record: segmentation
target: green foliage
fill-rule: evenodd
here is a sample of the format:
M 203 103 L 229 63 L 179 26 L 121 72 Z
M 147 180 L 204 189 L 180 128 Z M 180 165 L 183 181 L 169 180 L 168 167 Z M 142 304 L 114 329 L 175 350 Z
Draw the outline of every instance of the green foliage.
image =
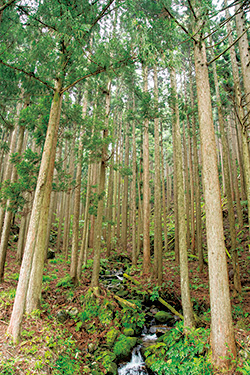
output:
M 69 337 L 66 341 L 65 339 L 64 348 L 64 352 L 60 353 L 55 363 L 54 368 L 53 375 L 76 375 L 80 373 L 81 363 L 80 361 L 76 359 L 78 351 L 75 344 L 75 341 L 73 340 Z
M 98 298 L 97 300 L 90 290 L 84 297 L 83 302 L 83 311 L 81 311 L 78 315 L 79 318 L 81 322 L 85 322 L 90 321 L 97 317 L 101 325 L 106 326 L 107 326 L 111 323 L 113 316 L 113 307 L 107 299 L 104 299 L 100 305 Z M 88 329 L 91 330 L 92 326 L 89 326 Z
M 16 368 L 14 367 L 15 363 L 14 359 L 9 359 L 5 361 L 1 360 L 0 361 L 0 367 L 1 375 L 15 375 L 16 373 Z
M 180 375 L 183 374 L 198 375 L 202 374 L 207 375 L 212 374 L 209 360 L 207 356 L 207 352 L 209 348 L 208 341 L 209 335 L 209 331 L 203 328 L 196 329 L 190 329 L 185 335 L 183 331 L 183 323 L 179 322 L 175 328 L 163 335 L 157 343 L 148 347 L 145 353 L 146 359 L 146 364 L 159 375 L 172 375 L 176 374 Z
M 66 276 L 60 279 L 56 285 L 57 287 L 61 287 L 68 288 L 73 286 L 72 280 L 70 276 L 71 275 L 66 275 Z
M 131 328 L 135 330 L 136 330 L 137 327 L 141 328 L 144 326 L 145 322 L 145 313 L 142 311 L 140 302 L 136 301 L 136 309 L 135 309 L 128 307 L 123 307 L 122 311 L 116 313 L 116 317 L 121 321 L 121 325 L 126 328 Z M 135 302 L 134 300 L 133 303 Z

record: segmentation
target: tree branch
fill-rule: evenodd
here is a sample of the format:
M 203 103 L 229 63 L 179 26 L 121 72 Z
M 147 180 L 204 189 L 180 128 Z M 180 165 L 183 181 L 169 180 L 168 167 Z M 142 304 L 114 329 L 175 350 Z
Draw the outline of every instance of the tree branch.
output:
M 0 59 L 0 63 L 3 65 L 8 67 L 12 69 L 23 73 L 27 75 L 32 78 L 33 78 L 43 84 L 50 89 L 52 89 L 54 92 L 54 88 L 51 86 L 46 82 L 42 80 L 38 77 L 37 78 L 33 72 L 28 72 L 20 68 L 18 68 L 9 64 L 8 64 L 4 62 Z
M 6 8 L 16 1 L 17 0 L 8 0 L 10 1 L 6 1 L 8 2 L 6 3 L 0 7 L 0 12 L 4 11 Z
M 92 76 L 95 76 L 107 70 L 108 69 L 113 69 L 113 71 L 120 68 L 121 67 L 127 65 L 127 64 L 126 60 L 120 61 L 120 63 L 122 64 L 115 68 L 113 66 L 114 64 L 108 67 L 102 67 L 98 68 L 95 72 L 91 73 L 88 74 L 78 79 L 71 84 L 61 90 L 61 93 L 63 93 L 67 91 L 81 81 L 88 78 Z M 133 62 L 133 59 L 132 60 Z
M 186 28 L 173 16 L 168 9 L 164 6 L 164 9 L 167 13 L 169 17 L 173 19 L 176 24 L 180 27 L 181 27 L 182 30 L 196 43 L 198 41 L 191 35 L 190 34 Z
M 214 59 L 210 60 L 212 61 L 207 62 L 207 66 L 208 66 L 215 61 L 226 52 L 235 44 L 236 44 L 241 37 L 250 29 L 250 25 L 246 28 L 247 29 L 243 31 L 240 36 L 236 38 L 236 40 L 223 51 L 218 55 L 214 57 Z
M 88 34 L 90 33 L 93 28 L 97 23 L 104 15 L 106 11 L 111 5 L 115 0 L 109 0 L 108 4 L 102 9 L 101 13 L 100 13 L 92 24 L 89 30 L 84 33 L 82 38 L 83 38 Z

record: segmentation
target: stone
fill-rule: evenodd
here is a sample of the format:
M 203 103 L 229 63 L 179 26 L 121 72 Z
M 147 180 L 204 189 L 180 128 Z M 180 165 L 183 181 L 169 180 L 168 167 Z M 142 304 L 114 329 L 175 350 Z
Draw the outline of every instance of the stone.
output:
M 67 312 L 70 317 L 70 318 L 75 319 L 77 317 L 78 313 L 78 309 L 75 307 L 70 307 L 67 311 Z
M 63 310 L 59 310 L 56 315 L 57 320 L 61 323 L 63 323 L 67 320 L 68 316 L 67 312 Z
M 170 321 L 173 321 L 173 315 L 165 311 L 160 311 L 156 313 L 155 316 L 156 321 L 160 322 L 161 323 L 166 323 Z
M 124 335 L 120 335 L 119 339 L 116 342 L 114 346 L 113 352 L 115 353 L 119 360 L 126 359 L 130 356 L 131 351 L 136 344 L 137 342 L 137 338 L 135 337 L 128 337 Z
M 123 332 L 125 336 L 129 337 L 134 336 L 135 332 L 134 333 L 134 329 L 130 328 L 124 328 L 124 332 Z
M 106 339 L 107 346 L 110 348 L 113 346 L 116 339 L 120 333 L 120 331 L 114 328 L 112 329 L 111 330 L 107 332 Z
M 106 372 L 107 370 L 106 375 L 117 375 L 118 372 L 116 363 L 112 362 L 107 366 L 106 370 Z

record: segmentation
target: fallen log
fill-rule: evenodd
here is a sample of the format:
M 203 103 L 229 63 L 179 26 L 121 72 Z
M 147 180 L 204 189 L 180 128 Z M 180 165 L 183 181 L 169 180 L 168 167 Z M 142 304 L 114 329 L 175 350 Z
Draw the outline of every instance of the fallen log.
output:
M 119 302 L 125 305 L 126 306 L 136 309 L 136 305 L 135 304 L 120 297 L 116 295 L 114 295 L 114 298 Z

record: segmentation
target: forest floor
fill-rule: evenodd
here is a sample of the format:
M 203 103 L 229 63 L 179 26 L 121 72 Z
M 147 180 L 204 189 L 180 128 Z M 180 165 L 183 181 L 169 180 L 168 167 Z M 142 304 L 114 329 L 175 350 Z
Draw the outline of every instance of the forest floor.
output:
M 81 311 L 81 300 L 88 292 L 91 275 L 91 254 L 87 266 L 84 270 L 80 286 L 74 287 L 68 279 L 70 262 L 64 260 L 63 254 L 57 253 L 55 259 L 48 260 L 45 266 L 43 280 L 42 305 L 41 309 L 24 318 L 20 343 L 15 346 L 5 334 L 11 314 L 19 272 L 19 267 L 15 259 L 16 255 L 16 246 L 15 237 L 13 233 L 8 251 L 5 274 L 5 280 L 0 286 L 0 374 L 11 375 L 28 374 L 76 374 L 93 373 L 90 369 L 94 359 L 90 345 L 95 346 L 97 341 L 100 345 L 104 342 L 105 335 L 110 328 L 104 325 L 102 329 L 93 331 L 93 327 L 87 330 L 81 328 L 81 323 L 68 315 L 61 324 L 59 321 L 60 311 L 76 309 L 77 312 Z M 238 351 L 241 355 L 239 362 L 239 371 L 244 355 L 250 357 L 250 270 L 249 266 L 250 258 L 248 237 L 242 233 L 238 233 L 239 251 L 239 258 L 243 291 L 241 296 L 233 297 L 233 280 L 230 278 L 230 285 L 232 308 L 232 312 Z M 155 286 L 149 275 L 143 276 L 141 291 L 146 294 L 150 288 L 164 297 L 171 295 L 172 299 L 168 302 L 178 309 L 181 298 L 179 268 L 173 260 L 173 251 L 164 256 L 164 267 L 163 286 L 159 291 Z M 208 270 L 206 264 L 201 274 L 198 269 L 198 262 L 190 257 L 189 262 L 189 272 L 191 287 L 191 294 L 194 310 L 206 321 L 208 327 L 210 320 Z M 123 266 L 121 257 L 117 256 L 113 257 L 113 261 L 106 262 L 104 253 L 102 262 L 105 268 L 118 269 Z M 113 304 L 115 310 L 122 309 L 113 297 L 112 293 L 108 293 L 104 286 L 101 286 L 102 295 Z M 139 263 L 137 268 L 127 268 L 127 272 L 139 281 L 141 276 L 141 266 Z M 134 286 L 127 280 L 125 286 L 130 293 Z M 240 374 L 244 372 L 233 370 L 229 374 Z M 132 249 L 128 248 L 128 252 L 122 256 L 129 257 Z M 92 326 L 99 323 L 93 317 Z M 232 268 L 228 257 L 229 270 Z M 123 254 L 120 249 L 115 254 Z M 133 298 L 129 294 L 126 298 Z M 104 368 L 101 373 L 106 373 Z

